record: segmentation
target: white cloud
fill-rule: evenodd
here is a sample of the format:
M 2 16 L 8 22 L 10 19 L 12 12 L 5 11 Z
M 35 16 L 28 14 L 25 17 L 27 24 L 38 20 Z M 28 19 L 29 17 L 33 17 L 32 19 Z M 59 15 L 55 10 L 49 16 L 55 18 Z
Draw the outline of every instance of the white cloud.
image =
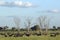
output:
M 49 10 L 45 12 L 52 13 L 60 13 L 60 10 L 56 9 L 52 10 Z
M 32 5 L 32 3 L 28 2 L 26 2 L 25 5 L 27 7 L 31 7 Z
M 6 2 L 0 1 L 0 5 L 4 5 L 5 3 Z
M 13 5 L 19 6 L 23 6 L 23 2 L 21 1 L 17 1 L 13 2 L 15 4 Z
M 59 10 L 55 9 L 53 10 L 51 10 L 51 12 L 58 13 L 60 12 Z
M 24 2 L 20 1 L 8 2 L 0 1 L 0 6 L 4 6 L 11 7 L 33 7 L 33 4 L 29 2 Z
M 60 13 L 60 10 L 56 9 L 52 9 L 54 10 L 48 10 L 42 11 L 38 11 L 38 13 Z

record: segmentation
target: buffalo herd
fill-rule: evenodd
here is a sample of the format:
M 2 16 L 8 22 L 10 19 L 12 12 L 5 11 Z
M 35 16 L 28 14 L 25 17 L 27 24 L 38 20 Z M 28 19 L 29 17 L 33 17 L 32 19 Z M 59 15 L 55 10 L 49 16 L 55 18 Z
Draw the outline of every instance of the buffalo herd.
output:
M 3 35 L 5 37 L 23 37 L 24 35 L 28 37 L 31 35 L 35 36 L 33 35 L 39 36 L 44 35 L 40 33 L 36 33 L 32 34 L 27 32 L 28 33 L 21 34 L 23 33 L 0 33 L 0 35 Z M 60 33 L 58 32 L 54 33 L 50 33 L 50 35 L 49 33 L 50 37 L 57 37 L 55 36 L 60 35 Z

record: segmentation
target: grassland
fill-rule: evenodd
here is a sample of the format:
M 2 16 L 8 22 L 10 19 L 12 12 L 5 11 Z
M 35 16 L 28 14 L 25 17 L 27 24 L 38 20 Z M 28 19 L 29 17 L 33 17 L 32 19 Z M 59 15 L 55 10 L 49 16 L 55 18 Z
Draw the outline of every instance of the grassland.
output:
M 50 37 L 49 35 L 47 36 L 41 35 L 43 36 L 35 36 L 25 37 L 27 36 L 19 37 L 6 37 L 0 36 L 0 40 L 60 40 L 60 35 L 58 35 L 55 37 Z
M 32 35 L 28 37 L 27 36 L 19 37 L 5 37 L 1 35 L 0 36 L 0 40 L 60 40 L 60 35 L 58 35 L 55 37 L 50 37 L 50 33 L 49 35 L 47 35 L 35 36 L 37 35 L 33 36 Z M 0 33 L 3 32 L 1 33 L 6 33 L 8 32 L 4 32 L 0 31 Z M 53 32 L 53 31 L 49 31 L 49 33 Z M 54 31 L 55 32 L 60 32 L 60 31 Z M 12 33 L 12 32 L 11 31 L 11 33 Z

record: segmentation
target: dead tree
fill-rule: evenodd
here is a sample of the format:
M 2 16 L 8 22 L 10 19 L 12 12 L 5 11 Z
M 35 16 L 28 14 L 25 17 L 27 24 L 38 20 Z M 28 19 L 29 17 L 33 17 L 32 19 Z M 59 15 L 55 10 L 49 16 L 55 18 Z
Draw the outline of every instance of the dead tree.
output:
M 40 31 L 42 35 L 42 30 L 43 24 L 45 20 L 46 19 L 42 16 L 40 17 L 38 17 L 38 20 L 40 29 L 39 33 Z
M 46 18 L 45 23 L 44 21 L 44 26 L 46 30 L 45 32 L 47 36 L 48 32 L 49 24 L 51 19 L 50 18 Z
M 14 17 L 14 21 L 17 27 L 18 31 L 19 34 L 20 28 L 20 18 L 16 17 Z
M 27 29 L 27 32 L 29 32 L 31 24 L 31 19 L 29 17 L 25 20 L 27 21 L 24 23 Z
M 25 27 L 26 25 L 27 31 L 25 34 L 26 36 L 30 36 L 30 32 L 31 20 L 30 18 L 27 18 L 25 24 L 24 22 Z
M 40 31 L 42 34 L 42 27 L 45 27 L 46 31 L 45 32 L 47 35 L 48 31 L 49 24 L 50 18 L 49 20 L 46 16 L 43 16 L 39 17 L 38 21 L 39 20 Z

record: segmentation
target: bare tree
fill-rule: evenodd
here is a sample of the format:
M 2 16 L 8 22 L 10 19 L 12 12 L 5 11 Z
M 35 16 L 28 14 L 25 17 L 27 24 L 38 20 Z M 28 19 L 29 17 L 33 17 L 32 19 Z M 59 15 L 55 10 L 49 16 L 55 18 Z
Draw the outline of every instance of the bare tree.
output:
M 25 21 L 24 23 L 27 28 L 27 32 L 29 32 L 31 24 L 31 19 L 29 17 L 26 19 L 26 23 Z
M 19 33 L 20 29 L 20 18 L 19 18 L 15 16 L 14 19 L 14 21 L 17 27 Z
M 50 22 L 50 18 L 47 18 L 46 22 L 44 24 L 45 29 L 46 27 L 46 31 L 45 31 L 47 35 L 48 33 L 49 24 Z
M 46 17 L 42 16 L 40 17 L 38 17 L 39 27 L 40 27 L 40 31 L 42 34 L 42 29 L 44 21 L 45 21 Z
M 47 34 L 48 30 L 49 24 L 50 19 L 46 19 L 48 18 L 46 16 L 42 16 L 38 18 L 38 20 L 40 28 L 40 32 L 42 33 L 42 27 L 45 27 L 46 29 L 45 33 L 46 32 Z

